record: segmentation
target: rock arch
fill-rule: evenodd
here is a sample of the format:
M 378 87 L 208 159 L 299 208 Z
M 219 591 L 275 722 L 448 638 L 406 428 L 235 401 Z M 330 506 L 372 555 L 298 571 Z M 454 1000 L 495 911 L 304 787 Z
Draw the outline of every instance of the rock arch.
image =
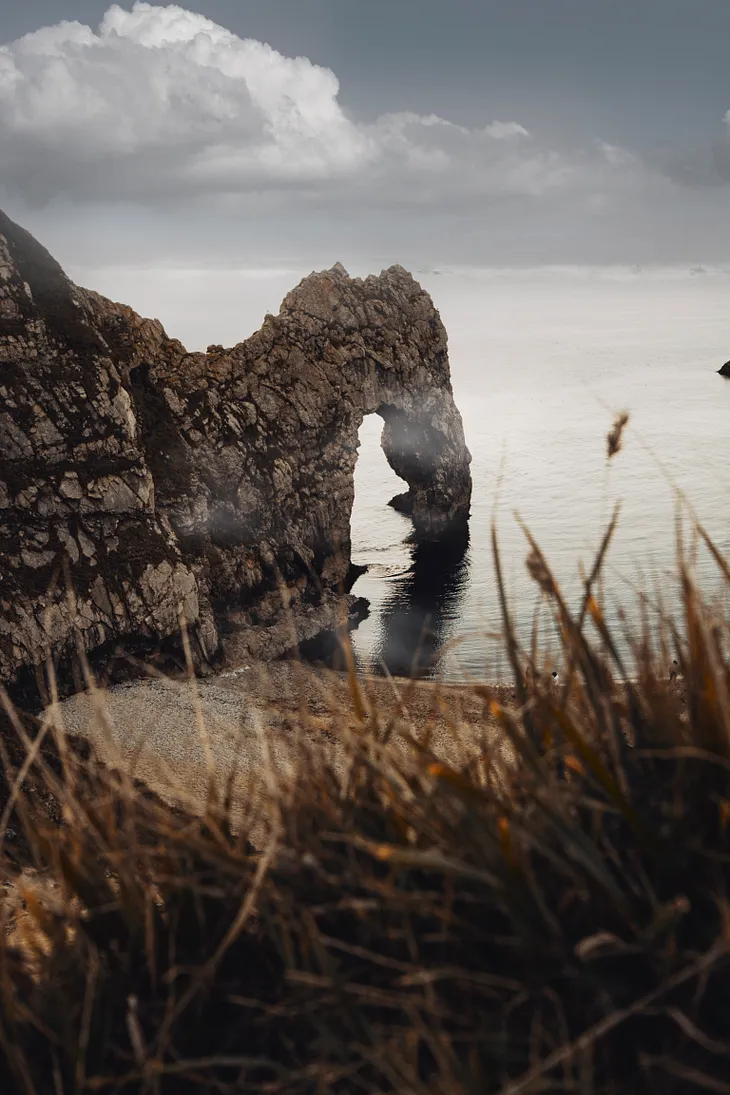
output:
M 301 640 L 330 625 L 350 561 L 350 525 L 359 427 L 366 413 L 384 418 L 383 447 L 393 468 L 410 488 L 395 504 L 411 514 L 418 536 L 446 536 L 467 522 L 471 490 L 468 451 L 450 383 L 446 333 L 430 298 L 401 266 L 363 280 L 350 278 L 341 265 L 303 280 L 251 338 L 229 349 L 213 345 L 206 354 L 189 352 L 158 323 L 69 282 L 55 261 L 33 238 L 0 213 L 0 539 L 0 675 L 8 681 L 52 654 L 59 658 L 73 649 L 75 628 L 88 652 L 117 645 L 148 650 L 175 639 L 181 615 L 191 631 L 199 665 L 215 660 L 224 634 L 234 655 L 272 656 L 292 644 L 292 624 Z M 57 579 L 65 566 L 74 586 L 77 605 L 73 612 Z

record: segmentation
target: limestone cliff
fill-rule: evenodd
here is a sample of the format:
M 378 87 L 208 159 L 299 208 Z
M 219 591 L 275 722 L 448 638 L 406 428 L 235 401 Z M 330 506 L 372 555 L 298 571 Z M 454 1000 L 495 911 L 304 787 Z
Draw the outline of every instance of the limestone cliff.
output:
M 220 652 L 222 634 L 236 634 L 236 652 L 270 657 L 332 622 L 335 602 L 350 567 L 349 531 L 359 427 L 366 413 L 384 418 L 383 448 L 392 466 L 410 488 L 397 504 L 411 514 L 418 536 L 446 535 L 468 518 L 471 484 L 461 419 L 452 397 L 445 330 L 428 294 L 399 266 L 364 280 L 350 279 L 342 266 L 308 277 L 285 298 L 278 316 L 267 316 L 259 332 L 232 348 L 210 347 L 207 354 L 189 353 L 156 322 L 71 283 L 56 262 L 28 233 L 0 214 L 0 678 L 11 682 L 52 654 L 58 660 L 78 648 L 103 654 L 117 648 L 144 654 L 175 641 L 185 620 L 198 664 L 210 663 Z

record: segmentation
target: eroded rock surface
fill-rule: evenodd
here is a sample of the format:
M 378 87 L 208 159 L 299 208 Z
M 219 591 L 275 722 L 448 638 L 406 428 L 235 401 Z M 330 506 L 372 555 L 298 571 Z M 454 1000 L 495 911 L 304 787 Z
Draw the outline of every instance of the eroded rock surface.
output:
M 221 635 L 234 636 L 237 653 L 269 657 L 331 625 L 350 561 L 350 525 L 359 427 L 365 414 L 378 413 L 384 418 L 383 447 L 392 466 L 410 488 L 397 504 L 411 514 L 417 534 L 438 537 L 465 524 L 472 485 L 461 419 L 452 397 L 445 330 L 428 294 L 399 266 L 364 280 L 351 279 L 341 266 L 306 278 L 252 337 L 230 349 L 212 345 L 206 353 L 189 353 L 156 322 L 71 283 L 56 262 L 29 234 L 0 213 L 0 676 L 8 682 L 52 655 L 58 660 L 80 646 L 89 653 L 114 649 L 145 653 L 176 640 L 185 621 L 197 665 L 210 664 L 221 652 Z

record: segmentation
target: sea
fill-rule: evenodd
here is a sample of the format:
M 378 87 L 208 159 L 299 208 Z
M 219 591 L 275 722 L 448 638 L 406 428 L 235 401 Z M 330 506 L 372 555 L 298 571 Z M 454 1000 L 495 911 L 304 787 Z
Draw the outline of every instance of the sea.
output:
M 492 533 L 497 543 L 510 616 L 520 643 L 529 647 L 536 633 L 546 663 L 559 667 L 559 643 L 549 604 L 527 570 L 528 532 L 537 541 L 571 609 L 580 605 L 584 580 L 616 506 L 619 516 L 597 592 L 624 653 L 649 618 L 652 629 L 678 610 L 678 544 L 712 606 L 727 619 L 730 602 L 718 566 L 694 532 L 699 522 L 722 554 L 730 557 L 730 383 L 716 371 L 730 356 L 730 267 L 543 267 L 535 269 L 427 268 L 413 273 L 432 296 L 448 331 L 452 384 L 472 456 L 473 496 L 468 538 L 439 545 L 413 543 L 410 522 L 387 504 L 403 487 L 380 450 L 381 419 L 370 415 L 361 427 L 352 528 L 353 561 L 367 568 L 352 590 L 370 602 L 369 614 L 350 635 L 356 660 L 363 669 L 408 676 L 415 673 L 452 680 L 502 681 L 508 675 Z M 214 342 L 232 344 L 249 335 L 307 270 L 132 271 L 128 269 L 83 271 L 86 282 L 160 319 L 193 350 Z M 621 450 L 608 460 L 606 437 L 618 412 L 630 414 Z

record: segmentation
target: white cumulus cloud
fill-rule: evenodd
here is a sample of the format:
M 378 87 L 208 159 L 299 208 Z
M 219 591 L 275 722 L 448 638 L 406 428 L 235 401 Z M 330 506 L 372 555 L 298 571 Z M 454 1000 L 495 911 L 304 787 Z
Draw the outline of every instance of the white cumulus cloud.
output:
M 482 127 L 468 128 L 434 115 L 394 112 L 366 125 L 348 116 L 338 100 L 339 82 L 334 73 L 302 57 L 288 58 L 262 42 L 239 37 L 201 15 L 174 5 L 163 7 L 137 1 L 129 11 L 113 4 L 96 30 L 77 22 L 60 22 L 0 47 L 0 184 L 42 203 L 60 195 L 80 200 L 174 201 L 178 198 L 288 193 L 342 202 L 473 203 L 507 196 L 536 197 L 602 193 L 616 185 L 613 176 L 638 173 L 637 160 L 617 147 L 602 143 L 581 153 L 565 153 L 544 146 L 518 121 L 486 121 Z
M 515 122 L 494 121 L 485 127 L 485 132 L 491 137 L 498 139 L 503 139 L 517 137 L 529 137 L 530 135 L 527 129 L 521 125 Z
M 142 194 L 148 189 L 191 189 L 216 183 L 249 187 L 293 178 L 302 183 L 352 172 L 373 157 L 369 138 L 346 118 L 339 105 L 336 75 L 304 58 L 289 59 L 262 42 L 239 38 L 202 16 L 179 8 L 136 3 L 131 12 L 112 5 L 96 32 L 78 23 L 65 22 L 33 33 L 0 48 L 0 133 L 4 150 L 3 176 L 27 184 L 29 172 L 43 160 L 50 172 L 46 180 L 36 179 L 37 187 L 66 189 L 96 196 L 105 189 Z

